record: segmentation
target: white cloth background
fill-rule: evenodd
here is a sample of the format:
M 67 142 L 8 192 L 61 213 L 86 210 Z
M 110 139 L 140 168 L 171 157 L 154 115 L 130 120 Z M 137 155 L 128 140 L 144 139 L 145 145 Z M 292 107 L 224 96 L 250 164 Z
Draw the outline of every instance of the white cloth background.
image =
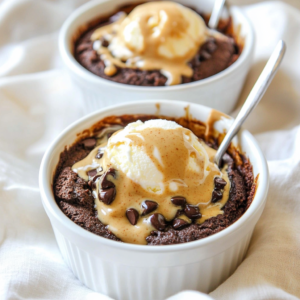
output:
M 46 148 L 62 129 L 82 115 L 80 100 L 72 88 L 72 84 L 63 70 L 57 47 L 57 37 L 60 26 L 73 9 L 86 0 L 1 0 L 0 5 L 0 299 L 109 299 L 106 297 L 95 293 L 83 286 L 74 276 L 64 263 L 57 247 L 50 224 L 41 204 L 38 185 L 38 169 L 43 154 Z M 258 3 L 242 7 L 253 22 L 257 37 L 254 63 L 241 96 L 240 103 L 244 100 L 263 67 L 274 46 L 281 37 L 286 41 L 288 49 L 283 64 L 261 103 L 247 122 L 246 127 L 255 134 L 267 158 L 270 170 L 271 184 L 266 208 L 257 226 L 247 255 L 244 261 L 233 275 L 210 295 L 215 299 L 254 299 L 296 299 L 300 297 L 300 129 L 300 12 L 295 6 L 300 7 L 300 0 L 288 0 L 294 7 L 280 2 L 272 2 Z M 192 299 L 203 299 L 199 292 L 177 294 L 173 300 Z M 231 2 L 242 4 L 259 1 L 255 0 L 232 0 Z

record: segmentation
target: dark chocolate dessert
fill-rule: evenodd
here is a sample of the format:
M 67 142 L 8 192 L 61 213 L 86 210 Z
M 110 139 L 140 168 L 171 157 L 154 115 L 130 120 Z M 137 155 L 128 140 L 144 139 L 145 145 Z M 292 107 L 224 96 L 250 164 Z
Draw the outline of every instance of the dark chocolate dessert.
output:
M 107 117 L 96 124 L 90 129 L 85 131 L 73 145 L 65 149 L 61 154 L 55 175 L 53 187 L 56 201 L 64 214 L 79 226 L 102 237 L 128 243 L 154 245 L 168 245 L 188 242 L 205 238 L 226 228 L 242 216 L 253 200 L 255 189 L 252 167 L 248 159 L 232 146 L 223 157 L 223 166 L 219 168 L 214 164 L 212 159 L 219 144 L 216 136 L 208 135 L 208 125 L 193 119 L 146 115 L 124 115 Z
M 109 16 L 104 16 L 90 23 L 78 33 L 74 46 L 74 54 L 76 59 L 84 68 L 105 79 L 120 83 L 141 86 L 159 86 L 172 85 L 197 81 L 214 75 L 229 67 L 239 56 L 242 50 L 242 46 L 238 44 L 234 38 L 231 19 L 221 21 L 218 28 L 220 33 L 209 30 L 205 23 L 209 20 L 200 12 L 174 2 L 160 1 L 154 2 L 128 5 L 121 7 L 113 14 Z

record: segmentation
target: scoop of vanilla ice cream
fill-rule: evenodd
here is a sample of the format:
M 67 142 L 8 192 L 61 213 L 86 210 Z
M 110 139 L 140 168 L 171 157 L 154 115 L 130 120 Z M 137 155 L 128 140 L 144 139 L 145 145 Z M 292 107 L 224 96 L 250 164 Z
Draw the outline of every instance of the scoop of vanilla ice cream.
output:
M 197 13 L 190 9 L 179 4 L 176 4 L 180 10 L 182 14 L 184 19 L 187 23 L 187 26 L 183 32 L 177 36 L 172 35 L 166 38 L 164 43 L 162 38 L 162 42 L 158 49 L 159 54 L 164 57 L 169 58 L 179 57 L 184 56 L 191 51 L 198 48 L 200 43 L 204 42 L 207 35 L 207 29 L 204 21 Z M 161 19 L 162 26 L 166 26 L 166 22 L 162 21 L 168 17 L 167 13 L 165 17 Z M 176 25 L 176 21 L 173 21 L 173 24 Z M 162 32 L 159 29 L 158 32 Z
M 109 48 L 113 55 L 117 57 L 128 58 L 132 55 L 132 51 L 136 55 L 140 55 L 148 57 L 157 57 L 172 59 L 180 58 L 189 55 L 193 56 L 201 43 L 205 41 L 207 34 L 206 26 L 204 20 L 194 11 L 177 3 L 166 1 L 152 2 L 137 6 L 123 21 L 120 25 L 119 34 L 111 43 Z
M 164 166 L 163 160 L 158 149 L 154 146 L 156 141 L 151 145 L 153 150 L 150 156 L 148 148 L 143 143 L 144 138 L 143 131 L 147 129 L 160 129 L 164 131 L 178 130 L 182 130 L 183 140 L 182 138 L 179 147 L 185 147 L 195 155 L 190 155 L 186 167 L 186 174 L 189 174 L 189 172 L 203 174 L 201 178 L 196 184 L 200 184 L 204 181 L 210 170 L 209 165 L 213 163 L 209 162 L 209 158 L 204 146 L 193 133 L 174 122 L 160 119 L 158 120 L 151 120 L 144 123 L 140 121 L 128 124 L 123 130 L 117 132 L 109 139 L 106 150 L 106 156 L 110 164 L 116 169 L 121 171 L 133 181 L 137 183 L 144 189 L 150 192 L 158 194 L 162 194 L 165 190 L 167 186 L 171 190 L 176 191 L 178 184 L 187 186 L 190 182 L 179 181 L 175 178 L 167 182 L 165 181 Z M 201 159 L 201 163 L 199 163 L 199 156 Z M 135 139 L 129 138 L 134 136 Z M 138 140 L 140 142 L 134 142 Z

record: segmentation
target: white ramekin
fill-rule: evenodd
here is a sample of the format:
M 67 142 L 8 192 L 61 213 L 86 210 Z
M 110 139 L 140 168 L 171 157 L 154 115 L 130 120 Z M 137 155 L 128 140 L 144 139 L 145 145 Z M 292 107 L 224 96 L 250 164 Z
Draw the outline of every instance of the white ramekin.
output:
M 65 261 L 74 273 L 87 287 L 116 299 L 127 300 L 146 299 L 163 299 L 180 291 L 190 289 L 209 293 L 233 273 L 242 260 L 247 250 L 253 230 L 264 208 L 268 187 L 268 169 L 265 159 L 254 138 L 248 131 L 243 130 L 239 136 L 239 144 L 250 160 L 253 166 L 255 176 L 259 173 L 258 187 L 252 204 L 242 217 L 226 229 L 216 234 L 198 241 L 183 244 L 166 246 L 149 246 L 121 243 L 106 239 L 89 232 L 78 226 L 65 216 L 56 203 L 52 192 L 53 175 L 61 153 L 67 145 L 71 145 L 75 140 L 78 134 L 106 116 L 141 113 L 146 114 L 155 114 L 157 110 L 156 104 L 160 103 L 160 114 L 177 117 L 185 115 L 185 108 L 190 104 L 190 111 L 193 117 L 205 123 L 212 108 L 192 103 L 177 101 L 171 102 L 167 100 L 146 100 L 141 102 L 127 103 L 117 106 L 100 110 L 74 123 L 64 130 L 49 148 L 45 154 L 41 165 L 39 178 L 42 201 L 53 228 L 59 248 Z M 228 126 L 219 121 L 219 131 Z
M 100 78 L 84 68 L 76 61 L 73 55 L 73 37 L 80 27 L 86 24 L 97 17 L 111 13 L 119 6 L 125 3 L 140 2 L 140 0 L 95 0 L 88 3 L 79 8 L 66 20 L 60 32 L 59 41 L 59 47 L 62 59 L 70 74 L 75 86 L 80 94 L 84 103 L 85 112 L 92 112 L 99 108 L 131 101 L 153 99 L 168 99 L 179 100 L 186 99 L 191 102 L 206 105 L 227 113 L 231 112 L 235 105 L 240 93 L 247 74 L 251 64 L 254 46 L 254 32 L 251 24 L 242 11 L 237 7 L 230 7 L 230 13 L 233 19 L 234 28 L 244 40 L 244 48 L 238 60 L 225 70 L 211 77 L 195 82 L 181 85 L 165 87 L 140 87 L 117 83 Z M 207 13 L 211 12 L 212 6 L 215 0 L 176 0 L 176 2 L 195 7 Z

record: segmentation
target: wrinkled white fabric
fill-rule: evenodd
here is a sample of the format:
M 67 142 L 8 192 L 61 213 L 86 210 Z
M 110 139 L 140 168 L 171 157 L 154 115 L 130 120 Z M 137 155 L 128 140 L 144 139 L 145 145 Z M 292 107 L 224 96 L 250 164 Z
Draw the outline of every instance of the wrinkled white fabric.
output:
M 58 53 L 57 42 L 58 31 L 62 23 L 74 8 L 87 1 L 85 0 L 1 0 L 0 5 L 0 272 L 0 299 L 71 299 L 104 300 L 110 298 L 93 292 L 81 284 L 67 267 L 63 261 L 56 244 L 50 223 L 41 205 L 38 184 L 38 169 L 44 151 L 54 138 L 69 124 L 82 116 L 81 102 L 64 70 Z M 255 230 L 247 256 L 236 272 L 210 295 L 213 299 L 300 299 L 300 217 L 300 125 L 300 11 L 281 2 L 267 2 L 242 7 L 253 22 L 257 38 L 254 62 L 240 99 L 240 104 L 246 97 L 277 41 L 282 37 L 287 43 L 288 49 L 283 64 L 261 103 L 247 122 L 246 127 L 255 134 L 268 161 L 270 172 L 270 190 L 266 208 Z M 210 297 L 192 291 L 187 291 L 171 297 L 175 300 L 189 299 L 204 300 Z M 259 0 L 230 0 L 236 4 L 249 4 Z M 300 0 L 287 0 L 291 4 L 300 7 Z

